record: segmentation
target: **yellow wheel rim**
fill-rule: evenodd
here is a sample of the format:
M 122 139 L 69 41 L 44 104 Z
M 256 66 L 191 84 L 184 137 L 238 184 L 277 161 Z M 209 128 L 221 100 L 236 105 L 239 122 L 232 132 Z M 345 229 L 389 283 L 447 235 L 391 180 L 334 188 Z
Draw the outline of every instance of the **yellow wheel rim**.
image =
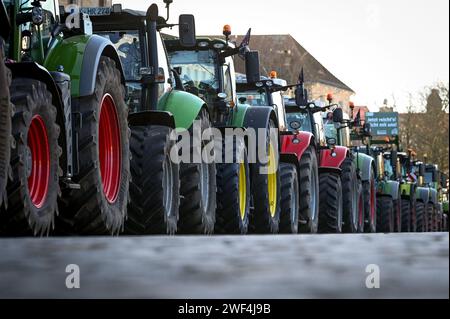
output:
M 246 215 L 247 201 L 247 175 L 246 168 L 244 163 L 240 163 L 239 174 L 239 199 L 240 215 L 242 220 L 245 220 Z
M 273 219 L 276 215 L 277 209 L 277 174 L 276 163 L 275 152 L 274 148 L 272 144 L 270 144 L 269 149 L 269 160 L 268 167 L 269 171 L 268 178 L 268 191 L 269 203 L 270 213 Z

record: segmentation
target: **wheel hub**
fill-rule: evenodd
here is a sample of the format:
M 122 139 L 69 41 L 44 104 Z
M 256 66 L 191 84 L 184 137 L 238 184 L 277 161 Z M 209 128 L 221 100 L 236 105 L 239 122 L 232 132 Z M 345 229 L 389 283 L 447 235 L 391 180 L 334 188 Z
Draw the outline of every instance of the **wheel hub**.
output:
M 104 194 L 109 203 L 112 204 L 116 202 L 119 192 L 121 177 L 121 150 L 120 129 L 116 107 L 112 95 L 106 94 L 103 98 L 101 105 L 99 127 L 99 144 L 100 168 Z

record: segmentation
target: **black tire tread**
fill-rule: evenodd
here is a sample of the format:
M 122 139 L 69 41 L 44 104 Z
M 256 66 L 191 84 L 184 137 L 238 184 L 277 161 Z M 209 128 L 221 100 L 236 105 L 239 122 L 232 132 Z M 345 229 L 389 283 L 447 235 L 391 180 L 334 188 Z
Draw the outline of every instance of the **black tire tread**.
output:
M 339 225 L 339 220 L 343 219 L 338 217 L 339 209 L 339 205 L 343 205 L 342 200 L 342 189 L 340 176 L 332 173 L 322 173 L 320 176 L 320 201 L 319 224 L 319 233 L 342 233 L 342 225 Z M 339 211 L 343 212 L 342 207 Z
M 285 163 L 280 164 L 281 186 L 281 204 L 280 227 L 280 233 L 285 234 L 297 234 L 298 232 L 299 221 L 298 220 L 299 198 L 299 193 L 298 174 L 296 165 Z M 295 215 L 296 217 L 292 218 L 291 212 L 296 209 Z M 296 201 L 296 206 L 292 207 L 292 200 Z

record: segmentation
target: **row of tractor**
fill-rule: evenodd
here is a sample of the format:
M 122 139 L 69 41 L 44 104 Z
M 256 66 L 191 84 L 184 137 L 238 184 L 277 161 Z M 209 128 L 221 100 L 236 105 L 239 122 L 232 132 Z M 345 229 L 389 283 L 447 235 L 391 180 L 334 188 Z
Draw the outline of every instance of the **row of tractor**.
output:
M 289 84 L 273 72 L 267 77 L 260 75 L 259 52 L 250 49 L 251 29 L 240 44 L 230 41 L 231 29 L 228 25 L 223 28 L 224 38 L 196 37 L 194 15 L 180 15 L 177 24 L 169 23 L 169 11 L 172 0 L 165 0 L 167 17 L 161 17 L 157 5 L 151 5 L 146 12 L 124 9 L 119 4 L 109 8 L 63 8 L 54 0 L 0 0 L 0 235 L 10 236 L 81 235 L 215 234 L 337 233 L 439 231 L 446 230 L 448 213 L 447 178 L 433 165 L 416 161 L 414 151 L 402 153 L 397 139 L 378 141 L 371 136 L 369 125 L 353 114 L 347 116 L 330 95 L 326 105 L 309 100 L 302 70 L 297 83 Z M 235 72 L 235 59 L 245 60 L 245 75 Z M 178 26 L 179 36 L 168 36 L 165 31 Z M 294 99 L 284 96 L 289 89 L 296 93 Z

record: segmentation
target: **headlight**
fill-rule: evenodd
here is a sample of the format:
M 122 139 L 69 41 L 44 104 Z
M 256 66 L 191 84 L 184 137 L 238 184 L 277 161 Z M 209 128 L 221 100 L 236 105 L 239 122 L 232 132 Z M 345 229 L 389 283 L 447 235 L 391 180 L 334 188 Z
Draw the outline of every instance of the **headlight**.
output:
M 203 41 L 201 42 L 199 42 L 198 45 L 199 47 L 204 48 L 209 46 L 209 42 Z
M 216 49 L 220 49 L 219 50 L 224 48 L 225 46 L 225 44 L 221 43 L 216 43 L 212 46 Z

